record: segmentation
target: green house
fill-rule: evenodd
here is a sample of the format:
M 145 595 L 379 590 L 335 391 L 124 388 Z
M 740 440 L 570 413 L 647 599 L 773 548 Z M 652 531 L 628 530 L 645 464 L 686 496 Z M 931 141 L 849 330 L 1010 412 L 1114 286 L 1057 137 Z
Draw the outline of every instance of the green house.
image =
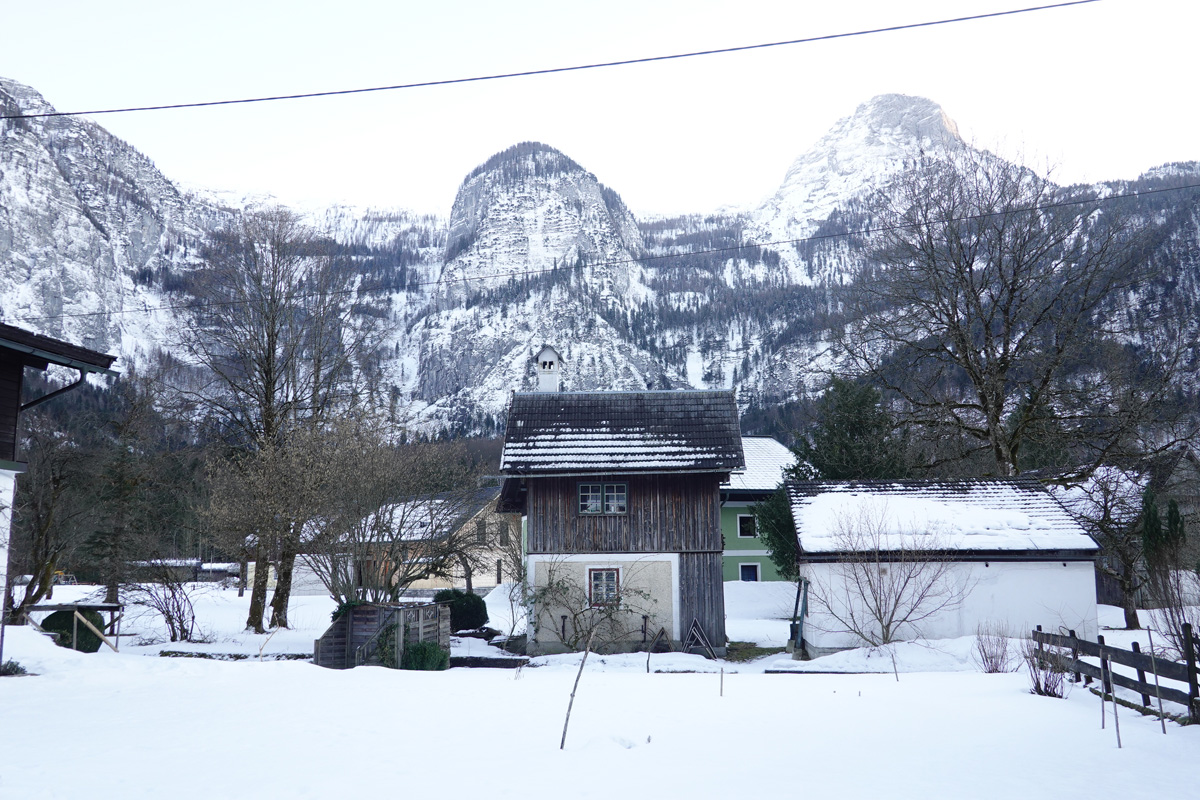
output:
M 791 450 L 770 437 L 741 437 L 746 466 L 730 475 L 729 480 L 721 484 L 721 527 L 724 540 L 723 559 L 723 580 L 728 581 L 781 580 L 779 575 L 757 533 L 751 507 L 774 493 L 782 483 L 785 471 L 797 462 Z

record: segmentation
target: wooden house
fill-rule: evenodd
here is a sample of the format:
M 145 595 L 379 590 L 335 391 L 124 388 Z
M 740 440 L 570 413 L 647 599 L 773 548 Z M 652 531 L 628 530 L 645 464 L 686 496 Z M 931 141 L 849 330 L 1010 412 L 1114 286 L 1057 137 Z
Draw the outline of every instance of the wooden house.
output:
M 554 381 L 546 382 L 550 390 L 512 395 L 500 468 L 505 478 L 498 507 L 502 511 L 526 515 L 526 579 L 533 593 L 528 646 L 530 653 L 558 652 L 580 646 L 581 628 L 605 617 L 605 627 L 592 644 L 598 649 L 617 652 L 641 649 L 662 630 L 676 646 L 687 640 L 694 624 L 719 654 L 725 646 L 720 484 L 744 464 L 737 408 L 731 391 L 559 392 Z
M 786 471 L 797 463 L 796 456 L 791 450 L 774 439 L 767 437 L 741 437 L 746 466 L 733 472 L 720 488 L 722 505 L 721 516 L 724 541 L 724 581 L 776 581 L 780 577 L 757 530 L 753 506 L 766 500 L 780 488 L 786 476 Z
M 117 375 L 110 368 L 116 357 L 95 351 L 9 325 L 0 324 L 0 599 L 7 596 L 6 580 L 12 504 L 14 497 L 16 476 L 25 470 L 25 464 L 17 461 L 18 419 L 20 413 L 81 385 L 90 373 Z M 39 397 L 23 401 L 24 369 L 47 370 L 52 364 L 79 372 L 76 381 Z
M 798 572 L 809 584 L 808 612 L 803 621 L 804 648 L 810 656 L 864 644 L 847 623 L 848 619 L 870 627 L 879 609 L 899 609 L 892 619 L 903 619 L 905 610 L 918 603 L 926 604 L 896 631 L 900 639 L 924 638 L 941 639 L 975 635 L 978 625 L 1002 625 L 1018 636 L 1041 624 L 1046 630 L 1075 629 L 1081 637 L 1094 640 L 1097 633 L 1097 610 L 1093 566 L 1099 547 L 1072 516 L 1036 479 L 989 479 L 818 481 L 786 481 L 798 542 Z

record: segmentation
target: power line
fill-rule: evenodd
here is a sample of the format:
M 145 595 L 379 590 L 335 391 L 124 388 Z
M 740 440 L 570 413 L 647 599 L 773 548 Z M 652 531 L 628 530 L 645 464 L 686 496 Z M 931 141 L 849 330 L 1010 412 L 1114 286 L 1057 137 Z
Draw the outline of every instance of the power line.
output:
M 775 247 L 817 242 L 927 226 L 986 219 L 991 217 L 1091 204 L 1098 205 L 1119 200 L 1200 188 L 1200 182 L 1184 185 L 1119 193 L 1100 198 L 1080 198 L 1024 207 L 924 222 L 868 227 L 846 232 L 823 234 L 800 238 L 760 242 L 748 242 L 734 246 L 587 263 L 583 265 L 591 268 L 656 261 L 727 252 L 737 252 L 751 248 Z M 10 322 L 39 322 L 64 319 L 109 316 L 138 313 L 145 314 L 157 311 L 196 310 L 242 305 L 253 301 L 247 300 L 197 301 L 144 308 L 15 318 Z M 407 283 L 404 290 L 420 287 L 484 281 L 496 278 L 517 278 L 551 273 L 562 267 L 552 267 L 520 271 Z M 323 296 L 356 294 L 360 292 L 357 288 L 327 293 Z M 295 295 L 296 299 L 317 296 L 317 293 Z
M 773 42 L 681 53 L 487 75 L 471 77 L 436 80 L 384 86 L 236 99 L 63 112 L 56 111 L 43 113 L 0 115 L 0 119 L 24 119 L 107 114 L 221 106 L 359 94 L 461 84 L 563 73 L 683 59 L 803 44 L 1002 17 L 1093 3 L 1100 0 L 1071 0 L 1066 2 L 958 17 Z

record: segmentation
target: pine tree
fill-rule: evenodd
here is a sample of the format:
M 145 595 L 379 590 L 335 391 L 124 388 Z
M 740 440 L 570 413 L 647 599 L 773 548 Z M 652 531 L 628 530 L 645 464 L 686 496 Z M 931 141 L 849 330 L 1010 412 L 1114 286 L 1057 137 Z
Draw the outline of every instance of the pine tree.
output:
M 800 463 L 795 472 L 797 477 L 816 477 L 829 480 L 902 478 L 907 474 L 903 440 L 897 435 L 894 422 L 883 404 L 881 393 L 871 385 L 834 377 L 826 391 L 816 405 L 816 422 L 799 440 L 795 450 Z

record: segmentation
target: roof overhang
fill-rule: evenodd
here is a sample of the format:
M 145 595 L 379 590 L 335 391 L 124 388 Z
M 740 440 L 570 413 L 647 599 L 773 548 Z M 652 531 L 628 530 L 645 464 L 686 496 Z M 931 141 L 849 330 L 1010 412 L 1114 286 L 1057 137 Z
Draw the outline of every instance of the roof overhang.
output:
M 110 368 L 116 357 L 64 342 L 9 325 L 0 324 L 0 348 L 22 353 L 25 357 L 26 366 L 43 370 L 52 364 L 77 370 L 83 373 L 95 373 L 115 377 L 120 374 Z

